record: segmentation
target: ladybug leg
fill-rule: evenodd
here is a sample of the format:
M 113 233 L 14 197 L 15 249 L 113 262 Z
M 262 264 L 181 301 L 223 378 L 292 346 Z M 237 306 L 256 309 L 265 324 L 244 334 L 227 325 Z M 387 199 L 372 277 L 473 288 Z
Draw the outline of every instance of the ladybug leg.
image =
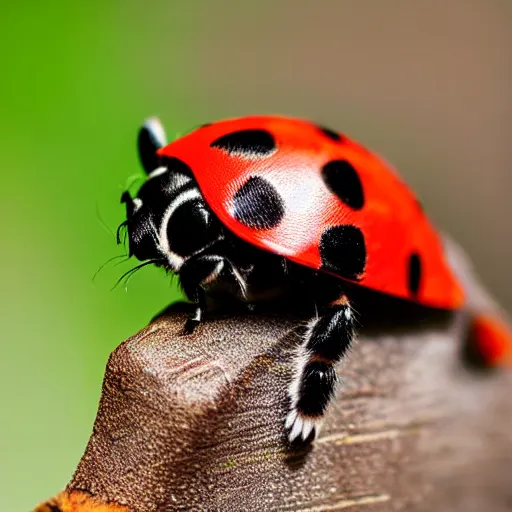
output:
M 305 441 L 315 438 L 324 414 L 329 403 L 334 394 L 337 381 L 335 366 L 345 355 L 351 346 L 354 335 L 354 315 L 346 295 L 342 296 L 330 303 L 328 311 L 323 315 L 310 322 L 304 342 L 299 348 L 295 365 L 295 374 L 289 389 L 289 394 L 291 401 L 291 408 L 284 425 L 288 431 L 288 436 L 290 443 L 299 438 Z
M 203 286 L 217 279 L 224 267 L 224 257 L 213 255 L 200 255 L 189 259 L 183 264 L 179 271 L 180 283 L 183 291 L 189 300 L 196 304 L 196 309 L 193 315 L 187 321 L 185 325 L 185 333 L 190 335 L 202 320 L 203 313 L 206 308 L 206 294 Z
M 226 257 L 216 254 L 202 254 L 189 258 L 181 267 L 179 273 L 181 287 L 188 298 L 197 305 L 194 315 L 187 320 L 185 327 L 185 332 L 190 335 L 201 321 L 203 314 L 206 309 L 206 287 L 221 278 L 224 278 L 227 272 L 233 278 L 240 287 L 243 295 L 245 292 L 245 282 L 236 269 Z

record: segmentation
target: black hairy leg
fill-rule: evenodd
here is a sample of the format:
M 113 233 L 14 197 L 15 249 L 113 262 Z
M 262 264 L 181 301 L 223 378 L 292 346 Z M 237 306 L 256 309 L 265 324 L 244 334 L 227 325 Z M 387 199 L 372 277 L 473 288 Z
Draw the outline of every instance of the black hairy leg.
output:
M 350 347 L 354 337 L 354 315 L 347 297 L 343 294 L 338 298 L 331 302 L 324 314 L 312 320 L 309 324 L 303 343 L 299 346 L 295 363 L 295 372 L 289 388 L 290 408 L 285 424 L 290 442 L 296 439 L 313 440 L 317 434 L 324 414 L 330 401 L 334 394 L 337 382 L 335 364 L 343 359 Z
M 183 264 L 179 271 L 180 283 L 183 291 L 189 300 L 196 304 L 196 309 L 193 316 L 188 319 L 185 326 L 185 333 L 190 335 L 201 321 L 206 307 L 206 289 L 217 281 L 230 279 L 238 286 L 242 294 L 245 295 L 245 283 L 243 279 L 228 259 L 223 256 L 216 254 L 200 254 L 187 259 Z

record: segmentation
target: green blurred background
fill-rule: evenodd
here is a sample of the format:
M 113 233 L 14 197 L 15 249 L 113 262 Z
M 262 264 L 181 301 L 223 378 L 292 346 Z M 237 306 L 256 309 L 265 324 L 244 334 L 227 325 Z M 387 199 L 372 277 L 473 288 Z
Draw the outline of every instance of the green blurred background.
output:
M 135 149 L 135 133 L 145 116 L 160 115 L 170 136 L 207 121 L 252 113 L 278 113 L 308 117 L 352 135 L 392 160 L 420 195 L 435 221 L 464 244 L 489 287 L 510 312 L 512 305 L 509 266 L 512 256 L 511 219 L 511 75 L 510 63 L 512 2 L 504 0 L 353 0 L 265 0 L 258 2 L 192 0 L 143 2 L 90 2 L 10 2 L 3 7 L 0 28 L 2 59 L 0 86 L 2 199 L 1 203 L 1 334 L 0 511 L 26 510 L 64 487 L 82 453 L 92 428 L 106 359 L 119 342 L 140 328 L 178 294 L 163 274 L 149 267 L 137 274 L 125 289 L 109 290 L 130 264 L 106 266 L 93 284 L 92 275 L 108 258 L 123 253 L 102 223 L 114 231 L 124 215 L 118 199 L 129 177 L 140 172 Z

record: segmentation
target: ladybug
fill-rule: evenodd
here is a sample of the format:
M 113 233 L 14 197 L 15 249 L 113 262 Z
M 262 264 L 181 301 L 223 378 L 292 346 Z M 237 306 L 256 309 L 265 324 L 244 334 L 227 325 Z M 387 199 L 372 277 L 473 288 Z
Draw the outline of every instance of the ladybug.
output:
M 183 292 L 197 306 L 184 327 L 190 334 L 202 318 L 209 297 L 217 293 L 226 294 L 248 305 L 278 297 L 304 297 L 314 303 L 317 313 L 309 323 L 295 359 L 295 372 L 289 387 L 290 408 L 284 424 L 290 441 L 314 439 L 337 382 L 335 366 L 349 351 L 355 337 L 355 317 L 347 291 L 347 282 L 429 307 L 454 310 L 462 307 L 465 301 L 463 288 L 446 261 L 441 240 L 415 196 L 392 167 L 380 157 L 345 135 L 304 120 L 273 116 L 253 116 L 207 124 L 168 144 L 161 124 L 154 117 L 145 122 L 138 135 L 138 151 L 147 178 L 135 198 L 125 191 L 121 200 L 125 204 L 130 256 L 165 268 L 178 275 Z M 512 338 L 507 328 L 496 328 L 492 319 L 477 323 L 493 363 L 511 354 Z

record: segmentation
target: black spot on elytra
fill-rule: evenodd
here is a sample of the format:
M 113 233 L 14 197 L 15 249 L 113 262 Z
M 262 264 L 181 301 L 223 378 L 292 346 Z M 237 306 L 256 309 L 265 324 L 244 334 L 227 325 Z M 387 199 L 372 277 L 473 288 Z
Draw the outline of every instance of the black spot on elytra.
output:
M 323 232 L 320 242 L 320 252 L 323 268 L 333 272 L 341 277 L 354 280 L 359 280 L 365 269 L 366 263 L 366 249 L 364 236 L 360 229 L 352 225 L 339 225 L 327 229 Z
M 266 156 L 272 153 L 276 150 L 276 144 L 274 138 L 271 133 L 265 130 L 257 129 L 249 129 L 230 133 L 219 138 L 210 144 L 211 147 L 223 150 L 231 154 L 246 156 Z
M 408 284 L 409 290 L 413 295 L 417 295 L 420 287 L 422 275 L 422 265 L 420 256 L 416 253 L 412 253 L 409 259 L 408 272 Z
M 276 227 L 281 221 L 285 212 L 283 200 L 273 185 L 266 180 L 260 177 L 251 177 L 237 192 L 233 198 L 234 212 L 234 217 L 241 223 L 249 227 L 256 229 L 270 229 Z
M 364 206 L 364 194 L 362 185 L 358 173 L 348 161 L 344 160 L 333 160 L 322 167 L 322 176 L 327 187 L 342 201 L 353 209 L 358 210 Z
M 338 133 L 335 131 L 325 127 L 321 126 L 317 126 L 320 131 L 327 137 L 333 141 L 337 142 L 341 142 L 342 140 L 342 136 Z

